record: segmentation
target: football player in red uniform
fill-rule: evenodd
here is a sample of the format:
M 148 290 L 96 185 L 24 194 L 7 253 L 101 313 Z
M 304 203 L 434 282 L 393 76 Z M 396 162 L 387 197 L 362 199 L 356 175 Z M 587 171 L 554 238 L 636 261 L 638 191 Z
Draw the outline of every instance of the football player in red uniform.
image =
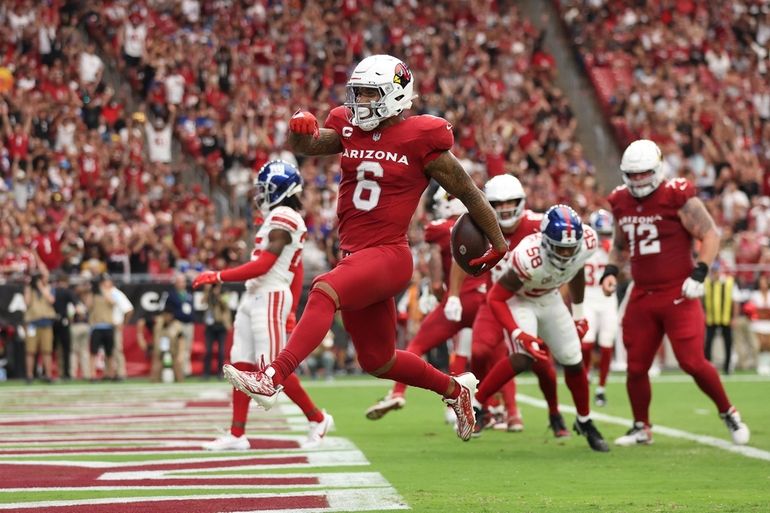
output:
M 409 343 L 405 350 L 421 356 L 448 340 L 464 328 L 471 328 L 479 306 L 485 302 L 487 286 L 487 275 L 466 279 L 459 295 L 444 296 L 438 307 L 434 309 L 424 318 L 416 335 Z M 464 205 L 456 198 L 447 195 L 444 189 L 440 188 L 436 195 L 438 213 L 443 218 L 432 222 L 425 227 L 425 241 L 435 245 L 440 252 L 437 256 L 441 263 L 442 272 L 447 289 L 452 263 L 452 257 L 450 245 L 451 230 L 459 216 L 466 211 Z M 366 417 L 371 420 L 378 420 L 390 411 L 402 408 L 406 402 L 404 395 L 407 387 L 405 383 L 397 382 L 389 393 L 366 411 Z M 464 360 L 461 366 L 451 369 L 453 374 L 460 374 L 466 369 Z M 459 303 L 460 315 L 452 316 L 453 309 L 458 307 L 455 303 Z
M 526 236 L 539 232 L 543 215 L 525 209 L 525 192 L 519 180 L 513 176 L 508 174 L 496 176 L 489 180 L 485 186 L 485 195 L 495 210 L 502 231 L 508 245 L 509 250 L 513 250 Z M 495 318 L 485 301 L 479 308 L 473 323 L 471 369 L 480 381 L 487 375 L 497 362 L 507 356 L 508 350 L 504 341 L 503 327 Z M 549 407 L 549 423 L 556 437 L 570 436 L 559 410 L 558 405 L 556 372 L 551 359 L 536 361 L 533 368 Z M 501 385 L 489 390 L 482 401 L 486 407 L 488 399 L 500 389 L 507 411 L 507 428 L 512 431 L 519 431 L 524 428 L 515 400 L 515 382 L 509 378 Z M 452 270 L 449 294 L 451 298 L 457 291 L 465 288 L 464 283 L 466 275 L 456 264 Z M 489 277 L 491 283 L 495 283 L 507 270 L 509 265 L 504 259 L 490 270 Z M 477 425 L 475 434 L 479 434 L 483 426 Z M 464 310 L 460 310 L 459 314 L 464 314 Z
M 465 441 L 470 438 L 475 422 L 472 406 L 477 380 L 470 372 L 452 377 L 437 370 L 413 353 L 396 350 L 396 309 L 394 296 L 406 288 L 412 276 L 413 262 L 406 236 L 408 225 L 423 192 L 432 177 L 450 194 L 460 199 L 493 245 L 485 254 L 472 261 L 470 265 L 481 265 L 482 272 L 494 265 L 504 256 L 507 249 L 493 209 L 451 152 L 453 141 L 452 125 L 442 118 L 427 115 L 408 117 L 403 116 L 415 97 L 414 77 L 402 60 L 386 55 L 374 55 L 364 59 L 356 66 L 347 84 L 347 102 L 330 112 L 322 129 L 311 112 L 297 111 L 289 122 L 289 144 L 295 152 L 307 155 L 329 155 L 341 153 L 341 177 L 338 205 L 340 247 L 343 257 L 335 269 L 315 278 L 304 312 L 286 347 L 270 365 L 255 372 L 242 372 L 230 366 L 224 366 L 225 375 L 232 384 L 252 397 L 266 409 L 273 405 L 285 379 L 320 343 L 327 332 L 338 309 L 354 345 L 361 368 L 376 376 L 431 390 L 441 395 L 457 414 L 457 435 Z
M 627 386 L 635 423 L 627 433 L 614 442 L 626 446 L 652 443 L 649 415 L 651 390 L 648 372 L 664 334 L 668 335 L 675 355 L 682 369 L 693 377 L 702 391 L 713 400 L 736 445 L 749 443 L 750 432 L 739 413 L 729 401 L 716 370 L 705 358 L 703 349 L 705 324 L 703 311 L 699 299 L 704 293 L 704 280 L 719 250 L 719 239 L 714 222 L 689 181 L 680 178 L 665 180 L 663 176 L 661 150 L 652 140 L 637 140 L 630 144 L 623 154 L 620 168 L 624 185 L 618 187 L 608 196 L 615 222 L 613 241 L 606 269 L 600 281 L 605 295 L 614 294 L 619 269 L 629 257 L 634 284 L 622 323 L 623 339 L 628 355 Z M 692 257 L 694 240 L 701 241 L 695 265 Z

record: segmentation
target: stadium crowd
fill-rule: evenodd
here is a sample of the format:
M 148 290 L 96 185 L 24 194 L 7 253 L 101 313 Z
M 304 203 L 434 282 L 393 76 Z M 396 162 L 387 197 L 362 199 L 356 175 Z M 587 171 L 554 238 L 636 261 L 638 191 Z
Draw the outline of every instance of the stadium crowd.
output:
M 107 270 L 126 281 L 139 274 L 170 281 L 176 270 L 220 269 L 249 258 L 247 239 L 254 222 L 251 202 L 253 173 L 272 157 L 297 162 L 306 181 L 304 200 L 310 239 L 305 249 L 306 272 L 311 275 L 336 264 L 336 202 L 339 165 L 337 158 L 296 158 L 285 149 L 289 117 L 300 106 L 324 119 L 330 109 L 344 101 L 344 87 L 352 65 L 369 52 L 399 55 L 413 68 L 420 97 L 413 112 L 444 116 L 456 127 L 454 152 L 479 186 L 499 173 L 514 172 L 526 189 L 528 207 L 539 212 L 560 201 L 572 205 L 584 216 L 605 205 L 606 192 L 575 136 L 577 122 L 566 97 L 555 85 L 556 61 L 543 49 L 543 33 L 506 2 L 419 4 L 358 1 L 293 3 L 183 1 L 151 2 L 106 1 L 78 10 L 73 2 L 20 0 L 1 7 L 0 21 L 12 29 L 1 34 L 0 75 L 2 137 L 0 151 L 0 279 L 18 279 L 40 269 L 95 276 Z M 762 166 L 767 167 L 770 90 L 763 79 L 770 19 L 766 14 L 736 8 L 725 15 L 707 2 L 659 2 L 642 9 L 636 2 L 584 2 L 561 0 L 564 17 L 588 67 L 625 67 L 631 78 L 614 91 L 608 104 L 615 125 L 625 127 L 627 137 L 647 136 L 660 143 L 672 173 L 694 179 L 723 230 L 725 261 L 733 263 L 770 263 L 770 202 Z M 425 271 L 428 247 L 422 243 L 422 226 L 433 215 L 426 207 L 410 232 L 419 271 Z M 232 211 L 219 214 L 194 171 L 203 168 L 211 188 L 229 194 Z M 661 43 L 669 40 L 669 54 L 647 54 L 644 47 Z M 405 314 L 417 324 L 421 316 L 415 294 Z M 676 34 L 691 33 L 687 57 L 682 57 Z M 705 47 L 712 32 L 722 38 L 718 50 Z M 752 99 L 746 103 L 733 101 L 738 94 Z M 745 273 L 743 283 L 753 282 L 753 273 Z M 697 38 L 700 20 L 709 21 Z

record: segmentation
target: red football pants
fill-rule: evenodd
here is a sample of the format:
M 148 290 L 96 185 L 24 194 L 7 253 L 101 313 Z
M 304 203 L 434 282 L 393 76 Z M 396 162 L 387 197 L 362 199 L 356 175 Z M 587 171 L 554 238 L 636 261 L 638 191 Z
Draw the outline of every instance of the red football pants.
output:
M 682 370 L 691 375 L 703 392 L 713 400 L 720 412 L 728 411 L 730 405 L 717 371 L 705 357 L 703 349 L 705 326 L 704 314 L 699 300 L 683 299 L 679 286 L 660 291 L 650 292 L 635 286 L 632 291 L 622 323 L 624 344 L 626 348 L 628 360 L 627 379 L 627 389 L 635 421 L 649 424 L 649 405 L 651 401 L 651 388 L 648 373 L 665 333 L 669 337 L 674 354 Z

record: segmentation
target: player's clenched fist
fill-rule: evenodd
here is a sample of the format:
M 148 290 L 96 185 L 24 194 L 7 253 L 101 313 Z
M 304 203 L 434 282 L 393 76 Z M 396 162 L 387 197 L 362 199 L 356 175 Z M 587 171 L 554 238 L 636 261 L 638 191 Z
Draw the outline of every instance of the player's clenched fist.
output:
M 289 129 L 296 134 L 305 135 L 311 135 L 315 138 L 319 138 L 320 132 L 318 122 L 316 117 L 311 113 L 306 111 L 298 110 L 292 117 L 289 122 Z

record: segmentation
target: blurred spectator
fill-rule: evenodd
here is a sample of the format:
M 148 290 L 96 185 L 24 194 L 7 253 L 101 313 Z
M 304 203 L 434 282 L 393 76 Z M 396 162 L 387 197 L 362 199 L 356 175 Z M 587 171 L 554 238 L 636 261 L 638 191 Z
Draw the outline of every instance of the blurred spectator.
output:
M 221 369 L 225 361 L 225 348 L 227 335 L 232 326 L 232 313 L 230 307 L 229 294 L 223 291 L 221 284 L 216 284 L 209 287 L 206 291 L 206 297 L 207 309 L 205 315 L 205 338 L 206 348 L 204 358 L 203 375 L 207 380 L 210 376 L 213 347 L 215 343 L 218 349 L 216 370 L 217 374 L 221 379 Z
M 75 288 L 76 298 L 76 303 L 71 325 L 71 350 L 69 370 L 71 378 L 77 378 L 79 374 L 82 380 L 90 380 L 92 376 L 91 372 L 90 353 L 90 333 L 91 329 L 88 320 L 88 310 L 84 302 L 84 298 L 90 293 L 90 284 L 86 281 L 79 281 Z
M 92 282 L 92 290 L 84 297 L 87 308 L 91 331 L 90 336 L 90 347 L 91 363 L 90 368 L 91 382 L 96 382 L 96 362 L 100 349 L 104 352 L 105 360 L 104 379 L 114 379 L 116 375 L 114 361 L 114 313 L 115 301 L 112 292 L 113 286 L 111 278 L 105 274 L 100 274 L 98 278 Z
M 768 278 L 766 274 L 761 274 L 757 284 L 757 290 L 753 291 L 749 300 L 748 315 L 752 320 L 751 329 L 758 339 L 757 372 L 761 375 L 770 375 L 770 288 L 768 285 Z
M 724 351 L 723 370 L 724 374 L 730 374 L 732 370 L 731 362 L 733 347 L 733 328 L 739 313 L 739 304 L 741 297 L 741 292 L 735 281 L 734 277 L 729 275 L 721 269 L 720 263 L 716 262 L 712 267 L 710 275 L 705 279 L 705 294 L 703 299 L 706 316 L 705 355 L 708 360 L 712 362 L 712 346 L 717 330 L 721 333 L 724 345 Z
M 184 376 L 192 375 L 191 352 L 194 335 L 193 298 L 187 287 L 187 279 L 182 273 L 177 273 L 174 277 L 174 289 L 170 291 L 166 300 L 165 310 L 171 313 L 173 319 L 169 328 L 172 346 L 178 345 L 178 358 L 181 363 L 182 375 L 177 377 L 177 381 L 182 381 Z
M 26 379 L 28 384 L 34 380 L 36 360 L 39 352 L 41 356 L 42 364 L 42 379 L 50 383 L 52 378 L 53 327 L 56 314 L 54 307 L 54 295 L 46 274 L 33 274 L 29 284 L 24 288 L 26 337 L 25 341 L 26 353 Z
M 114 303 L 113 310 L 114 338 L 114 348 L 113 352 L 115 361 L 115 379 L 119 381 L 123 380 L 127 377 L 126 364 L 123 342 L 123 333 L 125 325 L 130 322 L 132 316 L 134 311 L 134 307 L 126 295 L 110 281 L 110 285 L 105 287 L 111 295 Z
M 78 298 L 70 287 L 68 276 L 62 273 L 56 274 L 54 293 L 54 308 L 56 315 L 56 319 L 53 325 L 53 343 L 54 349 L 57 353 L 57 359 L 59 375 L 60 379 L 69 380 L 72 376 L 72 372 L 70 362 L 72 353 L 71 320 L 75 312 L 75 308 L 78 302 Z

